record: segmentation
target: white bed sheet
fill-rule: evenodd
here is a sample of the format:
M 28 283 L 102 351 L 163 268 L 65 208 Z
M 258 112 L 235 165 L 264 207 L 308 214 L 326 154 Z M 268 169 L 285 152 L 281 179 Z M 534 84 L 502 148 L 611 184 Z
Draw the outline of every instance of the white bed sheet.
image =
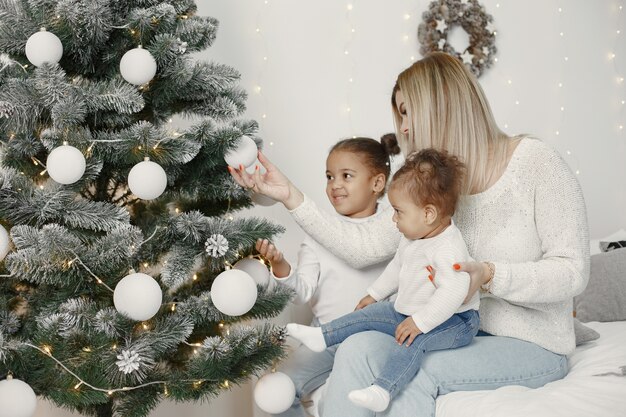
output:
M 593 322 L 584 324 L 600 333 L 598 340 L 581 345 L 568 357 L 570 369 L 568 374 L 564 379 L 550 383 L 541 388 L 531 389 L 520 386 L 510 386 L 488 391 L 454 392 L 437 398 L 436 417 L 626 417 L 626 375 L 616 376 L 608 375 L 599 377 L 594 375 L 613 372 L 621 374 L 621 367 L 626 366 L 626 320 L 617 322 Z M 314 417 L 318 416 L 317 405 L 326 388 L 325 384 L 314 392 L 308 405 L 307 412 Z
M 601 323 L 595 322 L 584 324 L 600 333 L 600 339 L 580 346 L 569 357 L 570 371 L 564 379 L 550 383 L 541 388 L 531 389 L 519 386 L 504 387 L 490 391 L 458 392 L 448 394 L 437 398 L 437 417 L 590 417 L 626 417 L 626 375 L 617 376 L 613 375 L 599 376 L 594 375 L 613 372 L 621 374 L 621 367 L 626 366 L 626 321 Z

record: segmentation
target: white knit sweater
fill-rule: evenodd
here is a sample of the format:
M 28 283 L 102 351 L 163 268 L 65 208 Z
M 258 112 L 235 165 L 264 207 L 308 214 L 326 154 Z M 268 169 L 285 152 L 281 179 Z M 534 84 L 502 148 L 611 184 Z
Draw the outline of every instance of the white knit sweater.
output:
M 272 274 L 275 280 L 294 289 L 296 296 L 294 303 L 299 304 L 309 303 L 314 317 L 314 322 L 323 324 L 352 312 L 363 297 L 367 295 L 366 289 L 380 276 L 386 266 L 386 262 L 357 269 L 352 267 L 307 235 L 300 247 L 297 266 L 292 267 L 288 277 L 279 278 Z M 354 224 L 370 220 L 374 217 L 387 215 L 380 210 L 375 214 L 366 218 L 351 218 L 337 215 L 333 216 L 341 222 Z
M 490 293 L 482 297 L 480 307 L 481 329 L 492 334 L 513 337 L 532 342 L 548 350 L 562 354 L 570 353 L 575 347 L 572 313 L 572 297 L 584 291 L 589 275 L 589 257 L 588 230 L 585 205 L 579 183 L 567 165 L 554 149 L 539 140 L 525 137 L 518 145 L 504 173 L 494 185 L 482 193 L 462 197 L 455 213 L 455 221 L 462 233 L 471 256 L 476 260 L 494 262 L 495 275 L 491 283 Z M 392 221 L 393 208 L 388 207 L 388 216 L 379 216 L 371 221 L 357 224 L 342 224 L 321 212 L 313 202 L 305 196 L 304 202 L 292 212 L 294 218 L 303 229 L 323 245 L 358 269 L 391 258 L 400 241 L 400 235 Z
M 453 263 L 471 261 L 467 248 L 459 230 L 453 223 L 435 237 L 413 240 L 402 238 L 395 256 L 378 279 L 368 289 L 368 293 L 378 301 L 398 292 L 394 307 L 397 312 L 412 317 L 416 325 L 423 333 L 427 333 L 446 321 L 454 314 L 473 309 L 478 310 L 480 297 L 476 293 L 467 304 L 462 304 L 468 293 L 470 281 L 469 275 L 464 272 L 459 273 L 453 270 Z M 430 265 L 438 272 L 432 281 L 428 277 L 430 272 L 425 268 Z

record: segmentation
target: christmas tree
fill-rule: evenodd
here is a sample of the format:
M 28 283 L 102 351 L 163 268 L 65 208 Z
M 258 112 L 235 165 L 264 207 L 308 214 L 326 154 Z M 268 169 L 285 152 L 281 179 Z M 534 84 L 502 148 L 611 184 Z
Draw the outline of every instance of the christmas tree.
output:
M 231 180 L 225 159 L 233 166 L 253 164 L 260 141 L 255 121 L 241 119 L 247 94 L 238 86 L 239 73 L 229 66 L 195 61 L 189 54 L 211 47 L 219 24 L 213 17 L 198 17 L 192 0 L 0 0 L 0 302 L 0 380 L 0 412 L 0 416 L 25 416 L 32 412 L 22 400 L 34 392 L 58 405 L 90 416 L 145 416 L 165 397 L 179 401 L 209 398 L 263 370 L 283 355 L 284 329 L 259 321 L 279 314 L 292 294 L 282 287 L 267 286 L 268 270 L 261 260 L 252 257 L 255 239 L 274 237 L 283 228 L 260 218 L 234 218 L 232 212 L 251 205 L 251 195 Z M 177 132 L 170 120 L 175 115 L 192 118 L 192 127 Z

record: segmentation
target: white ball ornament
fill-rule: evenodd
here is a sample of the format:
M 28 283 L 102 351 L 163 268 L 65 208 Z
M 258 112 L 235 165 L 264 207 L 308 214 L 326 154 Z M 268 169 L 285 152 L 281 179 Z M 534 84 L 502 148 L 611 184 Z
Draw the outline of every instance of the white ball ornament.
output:
M 86 161 L 82 152 L 76 148 L 65 144 L 52 150 L 48 156 L 46 164 L 46 168 L 49 175 L 55 182 L 66 185 L 76 183 L 84 174 L 86 166 Z
M 141 199 L 146 200 L 150 200 L 158 198 L 164 191 L 167 185 L 167 176 L 163 168 L 158 164 L 149 160 L 149 158 L 145 158 L 145 160 L 135 165 L 131 170 L 128 177 L 128 184 L 131 192 Z
M 132 273 L 121 280 L 116 286 L 114 292 L 114 304 L 117 311 L 127 316 L 136 321 L 143 321 L 148 320 L 154 316 L 160 309 L 162 301 L 162 291 L 157 282 L 149 275 L 142 273 Z
M 155 60 L 151 53 L 140 46 L 139 47 L 128 51 L 124 54 L 120 62 L 120 71 L 123 78 L 128 82 L 134 85 L 142 85 L 153 79 L 157 70 L 157 65 Z
M 243 258 L 236 263 L 233 267 L 236 269 L 241 270 L 249 274 L 255 282 L 256 284 L 264 286 L 268 284 L 270 276 L 270 273 L 267 267 L 257 259 L 251 258 Z
M 59 38 L 52 33 L 45 30 L 43 27 L 40 31 L 30 36 L 25 47 L 25 52 L 28 59 L 34 66 L 38 67 L 45 63 L 49 63 L 54 64 L 59 62 L 63 54 L 63 46 Z
M 232 167 L 238 169 L 240 165 L 247 167 L 253 165 L 256 160 L 258 152 L 257 146 L 253 139 L 243 134 L 240 139 L 236 148 L 227 152 L 224 158 L 227 164 Z
M 286 411 L 291 407 L 295 399 L 295 385 L 289 376 L 281 372 L 276 372 L 265 375 L 259 379 L 254 388 L 254 396 L 255 402 L 260 409 L 269 414 L 278 414 Z
M 215 279 L 210 290 L 211 301 L 218 310 L 224 314 L 231 316 L 240 316 L 248 312 L 255 304 L 257 297 L 257 287 L 255 281 L 248 273 L 238 269 L 231 269 L 221 272 Z
M 18 379 L 15 379 L 9 376 L 6 380 L 0 381 L 0 417 L 31 417 L 35 412 L 37 404 L 37 398 L 32 388 L 26 383 Z
M 8 231 L 1 225 L 0 226 L 0 262 L 4 259 L 10 250 L 10 239 Z

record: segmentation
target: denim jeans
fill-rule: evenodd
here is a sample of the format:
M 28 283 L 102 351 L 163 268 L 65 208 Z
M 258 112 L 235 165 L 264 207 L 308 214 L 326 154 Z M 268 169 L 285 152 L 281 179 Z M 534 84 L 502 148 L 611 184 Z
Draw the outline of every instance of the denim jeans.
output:
M 456 391 L 490 390 L 509 385 L 519 385 L 536 389 L 550 382 L 561 379 L 568 373 L 567 357 L 544 349 L 535 344 L 514 338 L 495 336 L 476 336 L 471 344 L 460 348 L 433 352 L 426 356 L 417 375 L 396 397 L 385 412 L 377 414 L 365 408 L 354 405 L 348 398 L 348 393 L 372 383 L 381 373 L 386 361 L 393 358 L 393 347 L 398 345 L 393 338 L 382 333 L 369 331 L 351 336 L 340 345 L 335 356 L 334 368 L 327 382 L 327 390 L 320 406 L 320 417 L 371 417 L 375 416 L 394 417 L 434 417 L 436 396 Z
M 392 398 L 413 379 L 418 372 L 426 353 L 431 351 L 456 348 L 469 344 L 478 331 L 479 323 L 478 310 L 469 310 L 464 312 L 455 314 L 445 322 L 428 332 L 418 335 L 410 346 L 395 344 L 389 348 L 391 355 L 383 367 L 380 373 L 373 383 L 385 389 L 390 393 Z M 409 316 L 397 312 L 391 302 L 377 302 L 359 310 L 355 311 L 321 326 L 327 347 L 340 343 L 353 334 L 373 330 L 394 336 L 397 326 Z
M 321 352 L 313 352 L 302 344 L 289 355 L 287 360 L 283 361 L 277 370 L 286 374 L 291 378 L 294 383 L 296 390 L 296 395 L 292 406 L 286 411 L 274 416 L 287 417 L 305 417 L 304 409 L 301 403 L 301 399 L 306 397 L 319 387 L 325 383 L 332 369 L 336 350 L 338 346 L 332 346 Z

